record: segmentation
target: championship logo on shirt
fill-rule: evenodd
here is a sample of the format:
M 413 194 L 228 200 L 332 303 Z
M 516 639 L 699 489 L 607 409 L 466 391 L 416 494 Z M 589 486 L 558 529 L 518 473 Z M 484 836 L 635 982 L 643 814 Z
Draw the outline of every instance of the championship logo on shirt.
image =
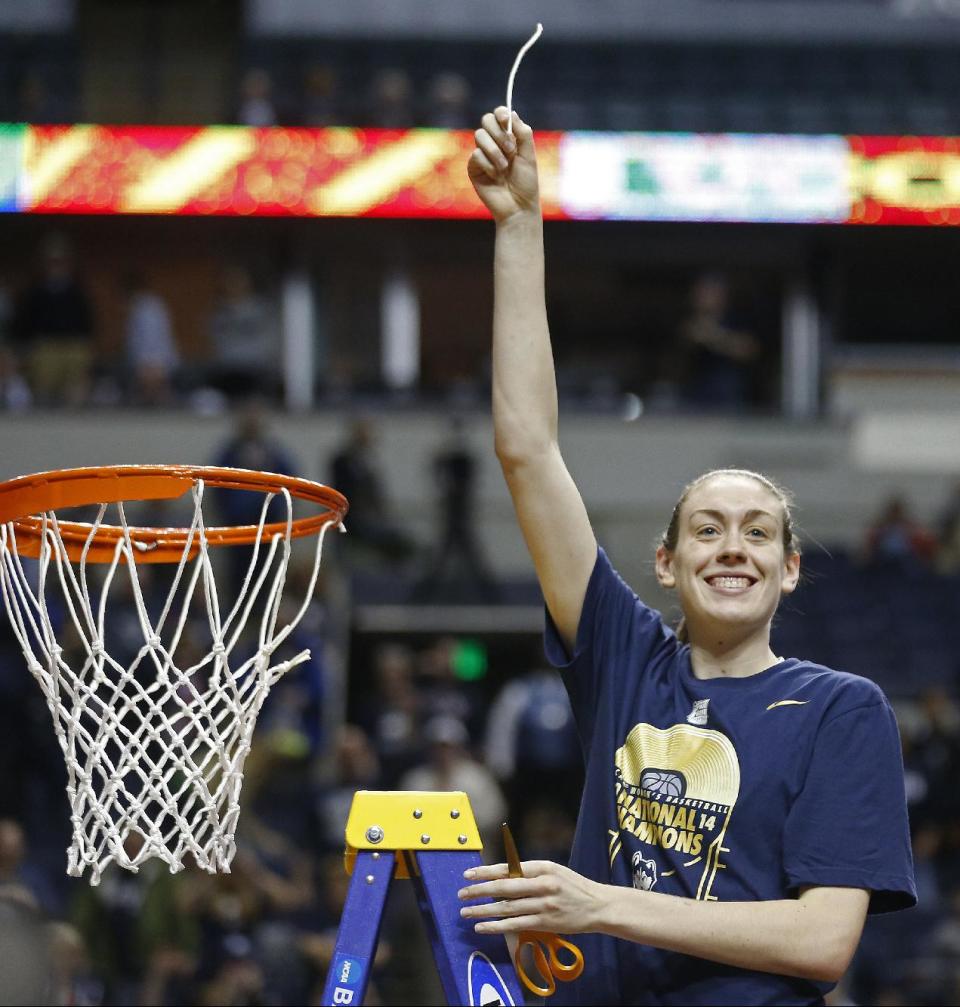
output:
M 634 886 L 648 891 L 661 879 L 688 872 L 694 873 L 687 888 L 699 899 L 715 899 L 710 893 L 726 849 L 723 841 L 740 788 L 739 762 L 731 740 L 720 732 L 682 723 L 662 731 L 648 724 L 636 724 L 615 756 L 615 779 L 619 833 L 613 833 L 610 850 L 611 864 L 625 843 L 630 852 Z

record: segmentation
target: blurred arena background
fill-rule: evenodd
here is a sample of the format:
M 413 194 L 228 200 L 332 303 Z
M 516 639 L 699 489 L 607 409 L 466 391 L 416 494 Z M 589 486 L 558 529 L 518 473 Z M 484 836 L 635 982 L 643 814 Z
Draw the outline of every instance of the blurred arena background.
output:
M 70 826 L 63 763 L 45 706 L 4 619 L 0 631 L 0 1002 L 75 1004 L 293 1004 L 318 1002 L 344 895 L 343 822 L 356 788 L 467 789 L 494 858 L 496 826 L 508 813 L 524 857 L 565 858 L 579 800 L 579 751 L 562 687 L 542 666 L 540 598 L 492 449 L 488 392 L 492 231 L 464 176 L 474 126 L 502 98 L 513 55 L 539 19 L 546 32 L 517 75 L 515 107 L 538 131 L 547 223 L 548 303 L 560 385 L 564 450 L 602 541 L 637 591 L 674 614 L 652 577 L 653 543 L 685 481 L 718 464 L 759 468 L 795 491 L 808 577 L 778 619 L 774 648 L 877 679 L 900 715 L 921 907 L 872 922 L 833 1004 L 960 1003 L 960 287 L 957 269 L 960 178 L 960 3 L 952 0 L 615 0 L 593 3 L 426 0 L 4 0 L 0 12 L 0 478 L 66 466 L 150 462 L 218 463 L 298 474 L 330 483 L 350 497 L 349 535 L 329 543 L 321 588 L 299 635 L 315 657 L 279 683 L 262 715 L 247 768 L 239 852 L 231 876 L 110 871 L 99 888 L 64 877 Z M 369 1003 L 441 1002 L 411 895 L 396 885 Z M 120 644 L 136 631 L 129 598 L 110 606 Z M 222 499 L 220 518 L 243 520 L 244 503 Z

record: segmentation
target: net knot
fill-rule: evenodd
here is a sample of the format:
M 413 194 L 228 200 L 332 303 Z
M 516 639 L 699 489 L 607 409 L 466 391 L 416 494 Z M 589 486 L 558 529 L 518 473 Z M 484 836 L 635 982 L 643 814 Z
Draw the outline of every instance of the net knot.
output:
M 161 639 L 158 634 L 154 633 L 147 637 L 147 642 L 148 646 L 152 649 L 156 649 L 160 648 L 161 644 Z
M 226 648 L 224 643 L 222 640 L 218 640 L 213 643 L 213 645 L 211 649 L 213 654 L 221 657 L 226 654 Z

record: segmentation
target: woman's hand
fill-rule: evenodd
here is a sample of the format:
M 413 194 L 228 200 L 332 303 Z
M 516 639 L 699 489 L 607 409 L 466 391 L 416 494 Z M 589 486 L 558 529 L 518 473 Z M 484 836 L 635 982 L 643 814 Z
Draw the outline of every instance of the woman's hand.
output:
M 476 148 L 468 161 L 468 175 L 479 197 L 489 210 L 497 223 L 502 223 L 519 213 L 528 211 L 539 212 L 538 172 L 532 129 L 513 112 L 513 132 L 508 134 L 509 114 L 507 108 L 500 105 L 495 111 L 483 115 L 481 128 L 475 131 Z
M 462 900 L 468 901 L 480 898 L 493 898 L 494 902 L 481 905 L 467 906 L 461 909 L 461 917 L 485 921 L 476 923 L 475 930 L 479 933 L 512 933 L 522 930 L 539 930 L 556 933 L 571 934 L 595 931 L 602 917 L 605 886 L 592 881 L 565 867 L 549 861 L 529 861 L 522 864 L 524 877 L 509 879 L 507 864 L 476 867 L 464 873 L 470 885 L 457 893 Z

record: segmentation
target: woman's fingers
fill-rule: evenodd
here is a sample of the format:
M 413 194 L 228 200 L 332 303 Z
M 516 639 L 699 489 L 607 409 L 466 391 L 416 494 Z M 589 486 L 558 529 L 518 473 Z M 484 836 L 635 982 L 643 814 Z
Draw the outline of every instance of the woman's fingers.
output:
M 506 898 L 493 902 L 461 908 L 460 913 L 461 917 L 478 919 L 485 918 L 515 917 L 521 915 L 535 915 L 543 909 L 542 900 L 536 897 L 527 897 L 523 898 Z
M 529 883 L 531 879 L 523 878 L 512 879 L 504 878 L 499 880 L 486 881 L 463 888 L 458 892 L 458 896 L 464 901 L 482 898 L 518 898 L 531 893 Z
M 491 134 L 483 128 L 475 130 L 475 141 L 478 149 L 486 156 L 490 163 L 496 166 L 501 172 L 505 172 L 509 166 L 508 158 Z
M 502 223 L 518 212 L 539 211 L 537 165 L 532 130 L 514 114 L 513 120 L 515 135 L 508 133 L 506 128 L 511 120 L 506 108 L 501 106 L 482 117 L 481 126 L 474 134 L 476 145 L 467 162 L 467 172 L 477 194 L 497 222 Z
M 486 920 L 475 924 L 474 931 L 478 933 L 515 933 L 526 930 L 535 930 L 540 929 L 540 918 L 535 915 L 525 915 L 517 917 L 507 917 L 496 920 Z
M 475 883 L 509 878 L 509 866 L 504 863 L 481 865 L 464 871 L 464 877 L 467 881 Z M 521 863 L 522 878 L 513 880 L 524 880 L 550 874 L 558 874 L 558 865 L 550 861 L 525 861 Z
M 537 897 L 547 895 L 556 895 L 561 883 L 552 873 L 545 873 L 517 878 L 502 877 L 498 879 L 471 884 L 457 892 L 461 900 L 468 901 L 482 898 L 503 899 L 517 899 L 525 897 Z
M 509 120 L 506 114 L 506 109 L 501 107 L 491 113 L 486 113 L 481 120 L 481 127 L 496 143 L 499 148 L 508 156 L 512 156 L 516 151 L 516 139 L 505 130 Z
M 528 156 L 533 154 L 533 141 L 534 131 L 530 126 L 521 120 L 518 114 L 514 111 L 513 116 L 513 134 L 516 140 L 517 146 L 517 151 L 523 156 Z
M 482 921 L 475 924 L 476 932 L 511 933 L 526 929 L 542 930 L 553 933 L 578 933 L 588 929 L 598 919 L 603 903 L 602 886 L 563 866 L 549 861 L 530 861 L 522 863 L 523 877 L 509 878 L 506 865 L 501 864 L 469 869 L 463 873 L 469 883 L 457 893 L 461 900 L 474 903 L 463 908 L 460 915 L 465 919 Z
M 476 175 L 478 172 L 488 176 L 491 181 L 498 181 L 500 177 L 501 173 L 490 161 L 486 154 L 479 147 L 471 153 L 468 165 L 468 172 L 472 175 Z
M 509 875 L 509 868 L 507 864 L 503 863 L 483 865 L 468 869 L 464 873 L 464 878 L 471 881 L 492 880 L 502 878 L 507 878 Z

